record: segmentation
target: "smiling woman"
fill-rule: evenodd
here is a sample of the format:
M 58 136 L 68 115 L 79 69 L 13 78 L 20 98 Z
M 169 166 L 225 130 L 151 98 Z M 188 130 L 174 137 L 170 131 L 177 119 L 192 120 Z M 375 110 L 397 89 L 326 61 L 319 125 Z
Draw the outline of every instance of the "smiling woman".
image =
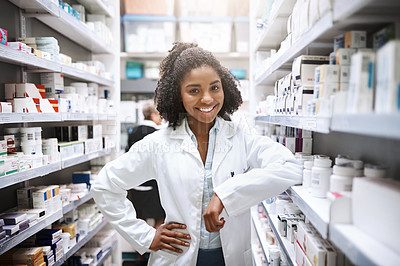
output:
M 149 265 L 220 266 L 235 266 L 252 265 L 250 238 L 250 207 L 267 198 L 273 197 L 284 191 L 290 186 L 301 182 L 302 168 L 288 149 L 266 137 L 253 134 L 243 125 L 229 120 L 229 116 L 243 103 L 234 78 L 227 69 L 220 64 L 213 54 L 191 43 L 175 43 L 172 49 L 162 62 L 155 97 L 158 111 L 168 123 L 168 127 L 146 136 L 143 140 L 135 143 L 128 152 L 105 166 L 92 186 L 91 191 L 99 207 L 107 218 L 140 254 L 150 250 Z M 165 223 L 156 229 L 149 226 L 137 217 L 134 209 L 125 198 L 124 191 L 150 179 L 156 179 L 159 186 L 160 200 L 166 214 Z

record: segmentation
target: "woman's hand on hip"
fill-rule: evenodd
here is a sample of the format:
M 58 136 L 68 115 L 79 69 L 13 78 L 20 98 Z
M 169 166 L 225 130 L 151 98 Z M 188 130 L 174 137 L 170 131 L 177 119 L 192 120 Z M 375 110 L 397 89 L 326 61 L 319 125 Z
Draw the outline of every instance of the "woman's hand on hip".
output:
M 225 221 L 223 217 L 219 220 L 219 215 L 220 215 L 224 207 L 222 202 L 216 194 L 214 193 L 203 215 L 204 220 L 206 228 L 207 231 L 212 232 L 217 232 L 222 229 L 225 223 Z
M 186 239 L 191 240 L 190 235 L 185 233 L 173 230 L 174 229 L 186 229 L 186 225 L 177 223 L 170 223 L 168 224 L 164 224 L 158 227 L 154 238 L 150 246 L 150 250 L 157 251 L 161 249 L 166 249 L 178 253 L 183 253 L 182 249 L 173 246 L 170 244 L 185 246 L 189 246 L 189 242 L 184 241 L 180 239 Z

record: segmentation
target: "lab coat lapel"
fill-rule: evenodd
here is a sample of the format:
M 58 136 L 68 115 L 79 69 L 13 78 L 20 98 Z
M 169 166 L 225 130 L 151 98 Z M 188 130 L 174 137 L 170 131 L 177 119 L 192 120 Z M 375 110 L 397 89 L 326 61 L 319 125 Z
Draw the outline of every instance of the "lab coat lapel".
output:
M 191 139 L 186 131 L 185 126 L 186 120 L 184 120 L 174 131 L 171 127 L 171 132 L 170 137 L 171 139 L 175 139 L 179 141 L 181 141 L 180 146 L 181 150 L 182 150 L 192 155 L 201 161 L 200 155 L 195 145 Z
M 220 120 L 219 121 L 220 128 L 218 133 L 217 134 L 216 142 L 215 145 L 213 162 L 212 166 L 212 170 L 214 177 L 218 168 L 229 151 L 231 150 L 232 146 L 232 138 L 235 133 L 235 128 L 229 123 L 220 118 L 216 118 Z

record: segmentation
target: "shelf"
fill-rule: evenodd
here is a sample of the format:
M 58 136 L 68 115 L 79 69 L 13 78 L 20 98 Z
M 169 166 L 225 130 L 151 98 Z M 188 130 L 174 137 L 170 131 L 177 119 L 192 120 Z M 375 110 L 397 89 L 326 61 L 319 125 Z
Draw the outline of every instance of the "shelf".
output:
M 63 207 L 63 214 L 65 214 L 76 208 L 81 205 L 85 203 L 91 199 L 93 199 L 89 191 L 85 196 L 77 200 L 73 201 L 68 204 L 64 206 Z
M 57 171 L 61 170 L 61 162 L 59 161 L 60 162 L 56 162 L 43 166 L 27 170 L 13 174 L 4 176 L 0 178 L 0 189 L 16 184 L 22 182 L 42 176 L 44 176 Z
M 93 74 L 89 72 L 85 71 L 72 67 L 64 65 L 62 65 L 61 68 L 61 72 L 62 72 L 64 76 L 84 81 L 89 82 L 94 82 L 104 86 L 110 86 L 110 87 L 114 86 L 114 82 L 113 80 L 109 80 L 100 76 Z
M 253 264 L 256 266 L 263 266 L 263 264 L 259 257 L 258 250 L 257 252 L 258 246 L 259 245 L 252 244 L 251 248 L 252 250 L 253 260 Z
M 1 244 L 0 245 L 0 255 L 4 253 L 17 245 L 26 239 L 35 234 L 41 230 L 52 224 L 54 222 L 62 218 L 63 215 L 61 210 L 58 211 L 50 215 L 46 215 L 47 217 L 40 221 L 38 223 L 31 227 L 25 230 L 18 234 L 14 237 L 8 240 Z
M 118 243 L 118 241 L 114 241 L 111 247 L 111 248 L 108 249 L 104 252 L 103 250 L 103 254 L 99 261 L 98 261 L 96 265 L 102 265 L 107 258 L 111 255 L 113 250 L 117 247 Z
M 82 163 L 87 162 L 93 159 L 101 157 L 110 153 L 111 153 L 111 149 L 105 150 L 105 149 L 99 151 L 70 158 L 68 158 L 64 160 L 62 158 L 61 163 L 62 168 L 66 168 L 74 166 Z
M 308 130 L 321 133 L 329 133 L 330 118 L 314 117 L 292 116 L 257 116 L 254 121 L 258 122 L 274 124 L 292 127 L 296 128 L 300 128 L 304 130 Z
M 81 4 L 82 4 L 89 13 L 94 14 L 101 14 L 106 15 L 112 18 L 114 16 L 112 12 L 112 7 L 108 6 L 101 0 L 76 0 Z
M 260 244 L 266 261 L 268 262 L 268 257 L 269 259 L 268 253 L 269 255 L 267 248 L 270 245 L 266 242 L 266 238 L 262 233 L 262 228 L 261 223 L 257 215 L 257 212 L 253 210 L 251 212 L 251 216 L 254 227 Z
M 61 121 L 61 114 L 59 113 L 0 113 L 0 124 L 22 123 L 26 123 L 45 122 L 57 122 Z
M 309 220 L 317 230 L 321 234 L 323 238 L 328 239 L 328 234 L 330 218 L 330 208 L 331 204 L 328 199 L 324 199 L 313 197 L 311 195 L 306 188 L 304 188 L 301 186 L 293 186 L 286 191 L 286 192 L 291 198 L 294 203 L 299 207 L 302 212 Z
M 400 261 L 400 256 L 374 239 L 370 236 L 351 224 L 335 224 L 330 226 L 330 239 L 350 260 L 355 265 L 398 265 Z
M 287 29 L 287 22 L 288 18 L 292 12 L 295 2 L 296 1 L 289 1 L 279 0 L 274 2 L 275 9 L 271 10 L 276 12 L 270 14 L 270 18 L 268 19 L 268 23 L 259 38 L 256 42 L 254 51 L 268 48 L 272 49 L 276 49 L 284 39 L 286 37 Z
M 91 231 L 86 235 L 81 238 L 80 239 L 76 244 L 72 247 L 64 254 L 65 260 L 66 260 L 74 254 L 84 245 L 95 235 L 107 224 L 107 221 L 103 218 L 102 222 L 99 224 Z
M 263 200 L 262 205 L 263 206 L 268 219 L 273 232 L 278 240 L 279 246 L 282 252 L 281 253 L 285 258 L 287 262 L 287 265 L 292 266 L 297 265 L 295 253 L 294 246 L 286 237 L 282 237 L 279 233 L 277 227 L 278 222 L 278 218 L 277 215 L 270 214 L 269 209 L 269 205 L 264 202 Z
M 73 17 L 53 2 L 42 0 L 32 0 L 28 1 L 16 0 L 8 0 L 27 12 L 23 15 L 26 17 L 33 17 L 39 20 L 81 46 L 96 54 L 113 54 L 113 52 L 109 45 L 102 42 L 96 34 L 89 30 L 89 29 L 85 24 Z
M 114 81 L 103 78 L 97 75 L 68 66 L 64 65 L 30 54 L 25 53 L 14 49 L 9 48 L 8 46 L 0 45 L 0 61 L 23 66 L 27 67 L 27 72 L 59 72 L 70 78 L 84 81 L 97 83 L 101 85 L 108 86 L 114 86 Z
M 30 54 L 29 54 L 16 50 L 4 45 L 0 45 L 0 61 L 18 65 L 24 66 L 30 69 L 39 69 L 46 70 L 49 72 L 61 72 L 61 65 L 52 61 Z
M 400 139 L 400 114 L 360 114 L 354 115 L 344 114 L 342 115 L 335 115 L 332 117 L 331 130 L 334 131 L 349 133 L 365 135 L 376 137 L 388 138 L 393 139 Z

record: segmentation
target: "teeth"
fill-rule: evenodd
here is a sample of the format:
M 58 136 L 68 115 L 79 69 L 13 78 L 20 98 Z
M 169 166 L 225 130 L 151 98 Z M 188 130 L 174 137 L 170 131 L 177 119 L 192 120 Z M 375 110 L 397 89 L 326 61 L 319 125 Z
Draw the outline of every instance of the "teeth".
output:
M 208 112 L 212 110 L 214 108 L 212 107 L 208 108 L 199 108 L 200 111 L 204 112 Z

